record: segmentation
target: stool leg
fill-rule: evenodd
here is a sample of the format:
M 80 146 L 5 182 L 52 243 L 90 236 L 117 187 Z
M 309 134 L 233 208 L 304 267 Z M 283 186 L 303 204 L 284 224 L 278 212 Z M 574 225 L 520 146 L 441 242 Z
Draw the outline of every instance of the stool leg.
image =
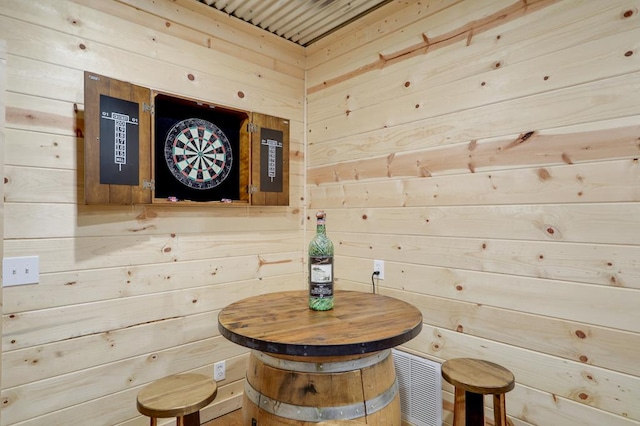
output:
M 506 394 L 493 395 L 494 414 L 494 418 L 495 426 L 508 426 L 507 420 L 506 411 Z
M 157 426 L 157 419 L 152 417 L 151 419 L 150 417 L 150 426 Z
M 465 412 L 465 391 L 456 387 L 455 389 L 454 410 L 453 426 L 464 426 Z
M 466 406 L 465 413 L 465 426 L 484 426 L 484 408 L 483 395 L 471 392 L 466 392 L 465 399 Z
M 176 426 L 184 426 L 184 417 L 182 416 L 176 418 Z
M 183 425 L 186 426 L 200 426 L 200 415 L 199 410 L 195 412 L 184 416 L 184 421 Z

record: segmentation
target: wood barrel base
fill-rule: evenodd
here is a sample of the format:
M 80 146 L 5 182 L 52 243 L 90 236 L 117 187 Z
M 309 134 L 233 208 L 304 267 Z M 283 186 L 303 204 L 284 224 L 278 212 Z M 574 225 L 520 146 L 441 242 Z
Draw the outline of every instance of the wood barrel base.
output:
M 336 420 L 346 423 L 386 426 L 401 426 L 400 398 L 391 351 L 385 350 L 375 353 L 359 355 L 322 357 L 284 356 L 251 351 L 243 404 L 243 425 L 248 426 L 316 426 L 320 423 Z

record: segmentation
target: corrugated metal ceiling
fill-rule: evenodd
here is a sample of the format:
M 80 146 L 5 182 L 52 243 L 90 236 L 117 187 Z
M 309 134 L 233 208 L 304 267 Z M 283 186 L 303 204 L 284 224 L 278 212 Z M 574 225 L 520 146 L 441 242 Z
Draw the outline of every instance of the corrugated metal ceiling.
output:
M 348 23 L 355 20 L 392 0 L 199 0 L 202 2 L 223 12 L 252 24 L 303 46 L 307 46 Z

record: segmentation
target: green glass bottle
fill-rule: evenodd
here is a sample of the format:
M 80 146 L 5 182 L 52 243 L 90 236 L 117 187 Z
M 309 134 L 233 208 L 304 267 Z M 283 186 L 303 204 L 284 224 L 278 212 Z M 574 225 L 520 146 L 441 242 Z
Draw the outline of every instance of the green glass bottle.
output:
M 309 308 L 313 310 L 322 311 L 331 310 L 334 306 L 334 282 L 333 265 L 334 249 L 332 241 L 327 237 L 325 224 L 326 216 L 323 211 L 319 211 L 316 215 L 317 221 L 316 234 L 309 244 L 308 250 L 309 278 Z

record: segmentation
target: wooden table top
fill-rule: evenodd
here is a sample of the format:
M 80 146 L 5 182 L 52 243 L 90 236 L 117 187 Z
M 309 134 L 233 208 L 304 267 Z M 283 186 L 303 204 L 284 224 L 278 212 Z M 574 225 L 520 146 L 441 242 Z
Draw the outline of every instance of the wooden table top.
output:
M 218 327 L 221 334 L 232 342 L 252 349 L 275 354 L 302 356 L 337 356 L 362 354 L 388 349 L 406 342 L 418 335 L 422 328 L 422 314 L 416 307 L 404 301 L 383 295 L 351 291 L 336 291 L 334 309 L 327 311 L 313 311 L 308 308 L 308 291 L 287 291 L 266 294 L 247 298 L 229 305 L 220 312 L 218 319 Z

